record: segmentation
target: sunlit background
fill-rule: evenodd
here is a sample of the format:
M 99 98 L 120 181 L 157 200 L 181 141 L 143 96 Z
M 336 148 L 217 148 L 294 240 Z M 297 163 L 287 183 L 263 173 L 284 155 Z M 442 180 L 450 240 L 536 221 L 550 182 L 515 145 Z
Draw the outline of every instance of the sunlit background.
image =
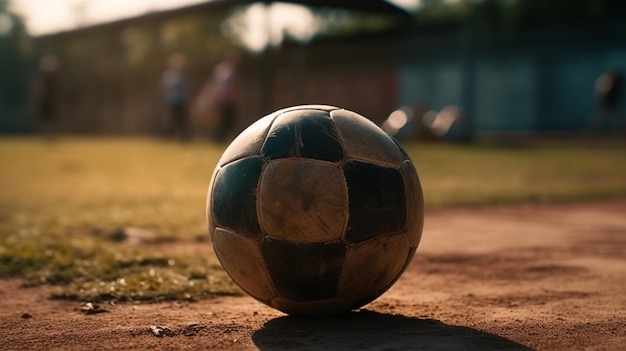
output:
M 201 3 L 206 0 L 138 0 L 134 1 L 114 0 L 110 1 L 102 0 L 57 0 L 53 1 L 21 0 L 15 4 L 15 8 L 18 13 L 22 14 L 31 34 L 36 35 L 42 35 L 136 16 L 140 16 L 147 13 L 173 9 L 189 5 Z M 269 16 L 272 20 L 270 39 L 275 44 L 281 42 L 284 31 L 302 40 L 310 39 L 318 28 L 315 17 L 309 9 L 302 5 L 285 3 L 275 3 L 271 7 Z M 252 5 L 242 13 L 237 21 L 246 21 L 248 30 L 240 34 L 242 43 L 252 50 L 257 51 L 261 50 L 268 40 L 265 21 L 267 16 L 264 4 L 260 2 Z M 393 3 L 409 11 L 417 9 L 421 0 L 389 0 Z
M 626 69 L 626 46 L 623 36 L 626 20 L 626 5 L 621 1 L 457 0 L 373 0 L 354 2 L 324 0 L 283 2 L 231 0 L 110 0 L 0 0 L 0 68 L 5 78 L 0 84 L 0 133 L 31 133 L 53 128 L 59 134 L 117 134 L 148 135 L 163 134 L 170 122 L 158 81 L 171 55 L 185 56 L 187 124 L 202 137 L 209 136 L 221 117 L 213 100 L 219 93 L 216 72 L 219 64 L 228 61 L 236 87 L 234 107 L 236 120 L 229 129 L 230 138 L 257 118 L 276 109 L 301 103 L 324 103 L 357 110 L 399 138 L 467 140 L 535 136 L 559 137 L 598 133 L 604 136 L 622 134 L 626 126 L 623 92 L 623 73 Z M 54 112 L 54 125 L 42 126 L 41 81 L 43 66 L 54 71 L 54 91 L 47 106 Z
M 66 30 L 82 26 L 95 24 L 127 17 L 138 16 L 150 12 L 165 10 L 203 2 L 206 0 L 136 0 L 132 1 L 116 0 L 54 0 L 50 1 L 28 0 L 21 0 L 15 3 L 15 10 L 25 16 L 25 20 L 31 33 L 35 35 L 39 35 L 62 30 Z M 274 16 L 288 25 L 298 25 L 307 24 L 293 20 L 303 14 L 302 8 L 294 9 L 298 6 L 282 4 L 275 5 L 278 14 Z M 418 7 L 420 0 L 395 0 L 390 1 L 411 10 Z M 259 10 L 254 9 L 249 12 L 258 14 Z M 289 11 L 299 11 L 294 14 L 289 15 Z

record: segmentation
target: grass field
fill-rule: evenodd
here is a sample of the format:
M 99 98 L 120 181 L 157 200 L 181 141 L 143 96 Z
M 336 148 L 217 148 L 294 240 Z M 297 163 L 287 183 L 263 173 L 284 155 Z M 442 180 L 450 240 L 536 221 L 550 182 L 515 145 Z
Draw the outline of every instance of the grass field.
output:
M 102 139 L 70 138 L 49 142 L 34 138 L 5 138 L 0 141 L 0 277 L 18 276 L 25 278 L 26 285 L 49 284 L 55 286 L 54 297 L 95 301 L 108 300 L 192 300 L 218 295 L 239 293 L 213 258 L 173 253 L 167 250 L 168 243 L 179 241 L 206 241 L 207 237 L 204 211 L 206 193 L 211 174 L 224 146 L 205 143 L 185 144 L 147 139 Z M 561 144 L 507 147 L 417 143 L 404 145 L 420 173 L 427 209 L 536 201 L 563 201 L 626 196 L 626 147 L 613 146 Z M 143 228 L 154 234 L 155 245 L 130 245 L 116 239 L 122 228 Z

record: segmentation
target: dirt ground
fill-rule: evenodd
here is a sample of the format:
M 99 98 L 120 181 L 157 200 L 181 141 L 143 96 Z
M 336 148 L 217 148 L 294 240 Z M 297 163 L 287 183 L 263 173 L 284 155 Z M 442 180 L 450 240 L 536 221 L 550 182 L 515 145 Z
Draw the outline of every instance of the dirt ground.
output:
M 383 296 L 360 310 L 341 317 L 313 319 L 290 317 L 263 305 L 248 297 L 227 297 L 193 303 L 123 304 L 101 306 L 108 312 L 89 315 L 81 312 L 81 303 L 49 300 L 47 288 L 21 288 L 18 280 L 0 280 L 0 350 L 325 350 L 626 350 L 626 199 L 587 203 L 442 210 L 427 213 L 423 238 L 415 258 L 401 279 Z M 212 248 L 194 243 L 193 252 L 210 254 Z

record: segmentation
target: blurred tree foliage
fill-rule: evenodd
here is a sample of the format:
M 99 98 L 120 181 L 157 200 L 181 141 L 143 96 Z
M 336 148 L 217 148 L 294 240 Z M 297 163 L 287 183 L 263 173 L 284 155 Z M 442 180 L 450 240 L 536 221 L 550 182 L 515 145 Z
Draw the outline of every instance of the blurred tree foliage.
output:
M 12 11 L 10 0 L 0 0 L 0 130 L 15 131 L 23 131 L 29 128 L 29 122 L 15 117 L 22 114 L 30 85 L 29 79 L 31 71 L 33 55 L 33 49 L 32 42 L 26 30 L 24 23 L 20 17 Z
M 383 32 L 394 29 L 407 24 L 407 21 L 398 21 L 398 17 L 374 13 L 357 13 L 340 9 L 333 9 L 325 8 L 317 9 L 311 8 L 320 24 L 318 32 L 315 36 L 322 37 L 350 36 L 368 33 Z
M 317 37 L 349 36 L 365 33 L 383 32 L 390 30 L 401 30 L 409 26 L 415 26 L 472 21 L 479 30 L 514 30 L 532 27 L 552 27 L 590 22 L 595 23 L 614 20 L 626 19 L 626 1 L 620 0 L 466 0 L 420 0 L 418 8 L 414 11 L 412 21 L 400 20 L 396 17 L 379 14 L 352 12 L 340 9 L 316 8 L 311 8 L 320 22 Z
M 421 0 L 421 6 L 416 12 L 415 18 L 418 23 L 431 23 L 464 20 L 468 18 L 473 18 L 478 27 L 486 30 L 509 29 L 537 26 L 554 26 L 586 22 L 595 22 L 622 19 L 626 18 L 626 2 L 621 0 L 519 0 Z

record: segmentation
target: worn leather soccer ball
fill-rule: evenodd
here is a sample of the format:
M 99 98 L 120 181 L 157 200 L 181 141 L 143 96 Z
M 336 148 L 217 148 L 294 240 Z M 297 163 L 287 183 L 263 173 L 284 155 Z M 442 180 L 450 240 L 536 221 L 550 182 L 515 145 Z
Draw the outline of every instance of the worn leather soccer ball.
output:
M 213 174 L 208 192 L 207 213 L 210 234 L 216 254 L 226 272 L 243 290 L 256 299 L 285 313 L 297 315 L 321 315 L 347 312 L 369 303 L 385 292 L 400 276 L 412 258 L 420 241 L 424 218 L 422 189 L 413 163 L 397 142 L 368 119 L 356 113 L 332 106 L 306 105 L 283 109 L 261 118 L 241 133 L 224 152 Z

